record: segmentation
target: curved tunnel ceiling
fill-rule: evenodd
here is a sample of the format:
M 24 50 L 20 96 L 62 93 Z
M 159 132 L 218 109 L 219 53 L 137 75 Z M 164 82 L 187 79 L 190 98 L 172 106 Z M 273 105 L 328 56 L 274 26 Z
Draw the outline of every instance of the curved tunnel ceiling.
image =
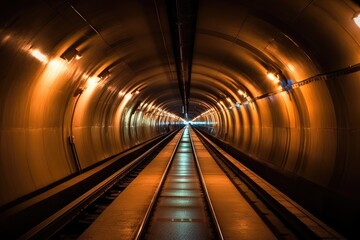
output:
M 337 70 L 358 63 L 358 54 L 352 54 L 354 48 L 358 48 L 359 31 L 355 28 L 352 18 L 358 7 L 349 1 L 279 1 L 228 1 L 224 2 L 212 1 L 191 1 L 199 7 L 194 9 L 188 7 L 189 2 L 185 1 L 182 6 L 177 6 L 184 15 L 188 12 L 196 18 L 195 26 L 184 25 L 185 33 L 188 27 L 196 28 L 194 36 L 188 33 L 187 41 L 194 41 L 192 56 L 188 56 L 191 66 L 191 90 L 188 97 L 192 103 L 188 112 L 190 120 L 203 112 L 204 107 L 196 106 L 198 102 L 209 102 L 213 105 L 210 97 L 212 82 L 224 82 L 218 86 L 218 98 L 235 95 L 238 89 L 244 89 L 248 95 L 254 97 L 274 91 L 276 87 L 266 77 L 267 71 L 275 71 L 283 74 L 285 78 L 298 82 L 316 75 Z M 180 67 L 177 53 L 178 49 L 174 48 L 170 19 L 180 20 L 163 1 L 145 1 L 141 2 L 109 1 L 102 2 L 90 1 L 45 1 L 40 4 L 16 5 L 7 11 L 9 15 L 14 14 L 7 23 L 11 27 L 2 32 L 4 42 L 7 35 L 9 43 L 20 44 L 19 48 L 26 48 L 26 45 L 40 48 L 50 59 L 70 48 L 76 48 L 82 55 L 82 60 L 70 67 L 83 74 L 96 75 L 105 69 L 109 71 L 111 75 L 106 85 L 120 91 L 124 89 L 142 89 L 141 98 L 163 105 L 166 110 L 183 117 L 183 91 L 177 72 Z M 23 22 L 16 23 L 18 18 L 30 20 L 31 24 L 25 27 Z M 74 79 L 74 87 L 81 87 L 81 79 Z

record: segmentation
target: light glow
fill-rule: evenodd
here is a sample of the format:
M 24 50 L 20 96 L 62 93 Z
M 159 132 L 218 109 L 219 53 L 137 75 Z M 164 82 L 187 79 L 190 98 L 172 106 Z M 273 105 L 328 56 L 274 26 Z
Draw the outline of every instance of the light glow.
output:
M 356 25 L 360 28 L 360 13 L 358 13 L 354 16 L 356 17 L 353 17 L 353 19 Z
M 123 97 L 126 93 L 123 91 L 119 91 L 118 96 L 119 97 Z
M 48 63 L 49 63 L 47 67 L 48 67 L 47 74 L 47 79 L 55 79 L 60 75 L 58 74 L 63 74 L 66 70 L 66 63 L 65 65 L 63 61 L 59 60 L 61 59 L 53 58 L 55 59 L 51 59 Z
M 40 52 L 40 50 L 36 49 L 31 49 L 31 52 L 32 56 L 33 56 L 41 62 L 46 63 L 48 62 L 48 60 L 47 56 Z
M 272 72 L 268 72 L 267 75 L 267 77 L 271 80 L 275 82 L 275 81 L 279 81 L 279 76 L 275 74 Z
M 79 52 L 75 57 L 75 60 L 78 60 L 82 58 L 82 56 Z
M 9 35 L 8 35 L 4 36 L 4 38 L 2 39 L 2 43 L 6 43 L 9 39 L 10 41 L 11 36 Z
M 88 79 L 88 84 L 89 88 L 90 86 L 94 86 L 98 84 L 100 80 L 98 77 L 94 76 Z
M 132 98 L 132 94 L 130 93 L 129 93 L 124 96 L 124 100 L 126 103 Z
M 293 72 L 295 71 L 295 67 L 291 64 L 289 62 L 288 66 L 289 70 Z

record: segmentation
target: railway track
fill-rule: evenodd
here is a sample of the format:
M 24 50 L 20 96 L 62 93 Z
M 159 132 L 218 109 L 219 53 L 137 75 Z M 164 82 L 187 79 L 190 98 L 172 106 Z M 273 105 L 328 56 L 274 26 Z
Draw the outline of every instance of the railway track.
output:
M 152 159 L 158 150 L 155 150 L 151 155 L 145 159 L 140 163 L 129 171 L 129 172 L 114 183 L 106 190 L 100 195 L 92 202 L 88 205 L 82 209 L 78 211 L 72 219 L 59 229 L 49 239 L 55 240 L 66 239 L 68 240 L 73 239 L 77 239 L 95 220 L 114 200 L 117 197 L 124 191 L 127 187 L 138 175 L 147 165 Z
M 222 233 L 212 206 L 197 159 L 190 136 L 189 128 L 185 128 L 184 132 L 177 145 L 174 151 L 164 174 L 143 220 L 135 239 L 223 239 Z
M 62 191 L 65 192 L 72 188 L 71 185 L 74 184 L 77 190 L 85 192 L 77 197 L 73 197 L 72 201 L 52 214 L 47 218 L 41 222 L 39 222 L 21 234 L 17 233 L 10 233 L 17 239 L 77 239 L 93 222 L 113 201 L 116 197 L 120 195 L 126 188 L 158 153 L 175 135 L 176 131 L 164 137 L 153 143 L 147 144 L 142 153 L 138 154 L 142 151 L 136 149 L 136 157 L 132 156 L 132 152 L 118 160 L 115 159 L 104 166 L 99 166 L 99 170 L 94 169 L 93 173 L 84 173 L 79 182 L 77 180 L 72 183 L 66 183 L 64 184 L 71 186 L 66 189 Z M 61 193 L 59 199 L 54 201 L 61 202 Z M 49 209 L 41 209 L 44 211 L 51 211 L 50 207 Z M 94 185 L 91 189 L 87 186 Z M 117 163 L 120 161 L 124 162 L 121 164 Z M 146 146 L 151 144 L 151 147 Z
M 227 239 L 232 238 L 261 239 L 344 239 L 344 238 L 284 195 L 213 143 L 198 131 L 189 126 L 184 129 L 175 146 L 175 140 L 165 162 L 159 176 L 160 182 L 154 185 L 154 189 L 149 196 L 149 200 L 136 206 L 144 206 L 143 210 L 135 208 L 140 219 L 130 224 L 134 229 L 125 231 L 127 235 L 122 235 L 120 239 Z M 132 182 L 136 177 L 140 183 L 153 176 L 153 170 L 149 171 L 142 181 L 140 175 L 150 162 L 154 164 L 151 169 L 155 169 L 156 164 L 151 162 L 166 148 L 167 141 L 158 144 L 145 153 L 146 158 L 133 162 L 127 167 L 113 174 L 95 187 L 92 193 L 77 199 L 60 214 L 56 215 L 46 223 L 39 225 L 24 235 L 19 239 L 79 239 L 89 226 L 94 226 L 94 229 L 107 228 L 108 226 L 101 226 L 102 222 L 95 222 L 96 218 L 102 213 L 103 219 L 108 217 L 104 211 Z M 138 197 L 133 199 L 125 197 L 120 201 L 124 204 L 140 201 Z M 114 222 L 129 221 L 129 217 L 122 216 L 120 211 Z M 141 184 L 136 187 L 141 196 Z M 84 239 L 92 235 L 85 235 Z M 112 235 L 111 231 L 106 234 Z
M 195 129 L 196 134 L 219 166 L 246 200 L 257 213 L 278 239 L 347 239 L 310 213 L 269 183 L 242 164 L 239 160 L 234 158 L 229 154 L 215 144 L 198 130 Z

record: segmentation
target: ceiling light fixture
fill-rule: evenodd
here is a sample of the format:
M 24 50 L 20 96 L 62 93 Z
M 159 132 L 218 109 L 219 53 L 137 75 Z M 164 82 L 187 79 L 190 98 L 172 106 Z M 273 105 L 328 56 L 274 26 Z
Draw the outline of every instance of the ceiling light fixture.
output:
M 238 93 L 245 98 L 247 97 L 247 95 L 246 91 L 244 91 L 240 89 L 239 88 Z
M 134 95 L 138 95 L 140 92 L 140 90 L 138 89 L 134 90 L 129 94 Z
M 88 85 L 93 86 L 97 85 L 100 81 L 102 79 L 97 78 L 99 77 L 94 76 L 88 79 Z
M 279 81 L 279 75 L 273 72 L 268 72 L 267 75 L 268 78 L 273 81 Z
M 41 52 L 37 49 L 32 49 L 30 50 L 32 55 L 33 56 L 41 62 L 46 63 L 48 62 L 48 59 L 46 55 Z
M 111 75 L 108 69 L 104 69 L 98 76 L 101 80 L 105 80 L 107 78 L 111 76 Z
M 81 58 L 82 56 L 78 50 L 74 48 L 70 48 L 64 52 L 61 56 L 61 58 L 62 58 L 68 62 L 66 63 L 71 63 L 74 59 L 77 60 Z
M 353 20 L 358 27 L 360 28 L 360 13 L 355 13 L 353 19 Z

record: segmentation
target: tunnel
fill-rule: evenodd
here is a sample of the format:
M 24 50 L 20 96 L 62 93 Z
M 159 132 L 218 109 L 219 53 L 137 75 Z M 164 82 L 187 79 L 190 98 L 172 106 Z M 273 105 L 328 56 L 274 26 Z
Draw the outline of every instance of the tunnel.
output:
M 81 175 L 111 157 L 188 125 L 196 128 L 303 207 L 347 238 L 359 236 L 357 220 L 360 212 L 360 110 L 359 106 L 360 72 L 360 6 L 352 0 L 226 0 L 222 1 L 208 0 L 102 0 L 51 0 L 27 1 L 15 0 L 2 5 L 0 12 L 0 115 L 0 205 L 1 213 L 75 176 Z

